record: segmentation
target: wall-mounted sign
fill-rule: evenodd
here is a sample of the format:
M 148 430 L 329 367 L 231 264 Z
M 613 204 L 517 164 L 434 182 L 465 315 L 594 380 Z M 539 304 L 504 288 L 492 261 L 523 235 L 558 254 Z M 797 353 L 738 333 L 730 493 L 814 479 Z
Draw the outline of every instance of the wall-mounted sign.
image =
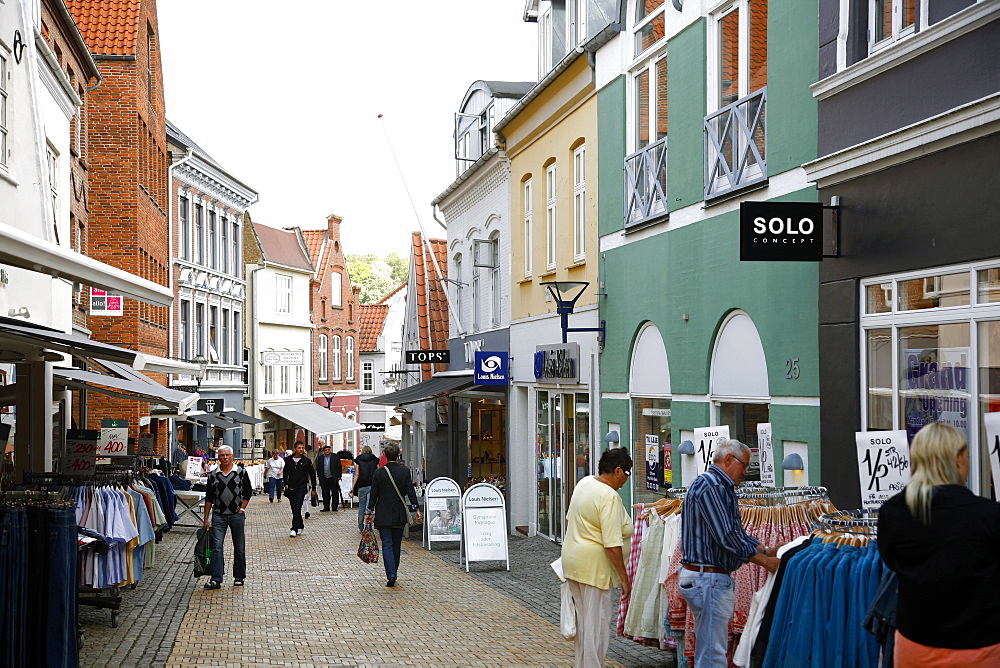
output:
M 672 409 L 650 408 L 642 408 L 642 416 L 663 417 L 671 417 L 672 413 Z
M 91 294 L 90 315 L 95 316 L 123 316 L 123 297 L 120 295 L 116 295 L 97 288 L 91 288 Z
M 579 366 L 580 350 L 578 342 L 565 343 L 537 346 L 534 361 L 534 376 L 539 382 L 554 383 L 579 383 Z
M 715 448 L 721 440 L 726 440 L 730 438 L 728 425 L 720 425 L 718 426 L 698 428 L 694 429 L 694 435 L 695 455 L 698 474 L 704 473 L 712 463 Z
M 910 477 L 909 446 L 905 429 L 894 431 L 880 431 L 856 432 L 862 507 L 866 509 L 879 508 L 884 502 L 904 488 Z
M 270 366 L 292 366 L 303 365 L 305 357 L 304 350 L 287 350 L 285 351 L 262 351 L 261 356 L 262 365 Z
M 450 363 L 450 351 L 446 349 L 442 350 L 407 350 L 404 354 L 404 360 L 405 364 L 422 364 L 437 363 L 446 364 Z
M 197 402 L 197 409 L 206 413 L 218 413 L 224 411 L 224 401 L 221 399 L 199 399 Z
M 740 206 L 740 260 L 745 261 L 822 261 L 823 204 L 816 202 L 769 202 L 743 202 Z
M 481 385 L 508 385 L 508 353 L 504 352 L 477 351 L 475 355 L 474 374 L 474 383 Z
M 386 426 L 384 422 L 379 423 L 367 422 L 361 423 L 362 427 L 362 431 L 369 432 L 386 432 Z

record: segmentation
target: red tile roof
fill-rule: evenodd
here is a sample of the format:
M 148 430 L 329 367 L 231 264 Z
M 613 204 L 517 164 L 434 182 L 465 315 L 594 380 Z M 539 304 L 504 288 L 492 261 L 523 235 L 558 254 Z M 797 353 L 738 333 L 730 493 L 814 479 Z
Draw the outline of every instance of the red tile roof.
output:
M 419 232 L 414 232 L 412 239 L 412 255 L 414 267 L 415 290 L 420 346 L 422 350 L 442 350 L 448 347 L 449 322 L 446 296 L 430 253 L 436 257 L 441 273 L 441 277 L 447 277 L 447 241 L 442 239 L 423 239 Z M 422 379 L 429 379 L 434 372 L 448 370 L 448 365 L 444 364 L 422 365 Z
M 91 52 L 96 55 L 130 55 L 136 52 L 141 0 L 66 0 L 66 4 Z
M 381 334 L 389 309 L 389 305 L 361 305 L 359 309 L 359 347 L 360 352 L 377 352 L 377 339 Z
M 253 223 L 254 231 L 258 239 L 265 261 L 291 267 L 307 270 L 311 272 L 314 271 L 313 266 L 304 251 L 295 232 L 275 229 L 258 223 Z
M 303 230 L 302 232 L 306 245 L 310 259 L 314 266 L 319 266 L 320 257 L 327 232 L 326 230 Z

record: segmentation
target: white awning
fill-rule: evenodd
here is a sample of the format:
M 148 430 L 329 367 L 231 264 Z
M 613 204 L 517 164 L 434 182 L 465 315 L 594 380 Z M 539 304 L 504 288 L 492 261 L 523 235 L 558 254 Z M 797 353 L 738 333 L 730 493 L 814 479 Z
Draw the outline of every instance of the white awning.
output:
M 199 396 L 197 393 L 190 393 L 169 389 L 136 372 L 124 364 L 107 363 L 111 369 L 121 374 L 117 376 L 78 369 L 53 368 L 53 384 L 94 391 L 107 395 L 165 405 L 183 412 L 195 405 Z M 132 370 L 132 374 L 123 373 L 124 369 Z
M 324 408 L 313 402 L 303 402 L 303 403 L 261 406 L 265 409 L 317 435 L 334 434 L 362 430 L 362 425 L 339 414 Z
M 33 271 L 99 288 L 157 306 L 169 307 L 173 300 L 172 290 L 166 287 L 56 244 L 4 223 L 0 223 L 0 263 Z

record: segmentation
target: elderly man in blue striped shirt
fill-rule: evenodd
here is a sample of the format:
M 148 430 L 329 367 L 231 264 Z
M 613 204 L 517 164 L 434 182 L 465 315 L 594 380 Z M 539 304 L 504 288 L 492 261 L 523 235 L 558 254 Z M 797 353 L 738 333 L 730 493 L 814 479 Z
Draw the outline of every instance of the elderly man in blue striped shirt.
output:
M 682 507 L 681 568 L 679 575 L 679 590 L 692 611 L 695 623 L 695 668 L 727 667 L 728 624 L 734 612 L 735 594 L 731 573 L 747 562 L 756 563 L 774 573 L 780 564 L 774 549 L 765 547 L 743 530 L 734 487 L 743 481 L 750 463 L 751 451 L 746 445 L 736 440 L 722 440 L 715 448 L 711 466 L 690 484 Z

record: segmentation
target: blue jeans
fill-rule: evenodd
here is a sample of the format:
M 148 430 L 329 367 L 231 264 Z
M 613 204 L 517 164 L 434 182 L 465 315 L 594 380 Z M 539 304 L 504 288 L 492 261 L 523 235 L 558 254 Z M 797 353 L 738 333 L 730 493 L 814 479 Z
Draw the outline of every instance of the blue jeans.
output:
M 246 578 L 245 529 L 245 515 L 241 513 L 225 515 L 213 512 L 211 520 L 212 554 L 212 581 L 221 582 L 224 576 L 224 541 L 227 529 L 231 530 L 234 563 L 233 568 L 233 579 L 241 580 Z
M 50 571 L 49 576 L 47 637 L 47 666 L 74 667 L 78 665 L 77 639 L 76 632 L 77 552 L 76 518 L 74 510 L 49 509 L 49 531 Z
M 363 531 L 364 517 L 367 506 L 371 488 L 370 484 L 369 486 L 361 487 L 357 490 L 359 499 L 358 516 L 358 527 L 359 531 Z
M 679 573 L 679 590 L 691 610 L 694 618 L 696 640 L 694 665 L 699 668 L 727 667 L 728 626 L 734 612 L 735 598 L 734 584 L 730 575 L 721 573 L 697 572 L 682 568 Z
M 403 527 L 379 527 L 378 530 L 381 538 L 382 556 L 386 575 L 388 579 L 396 578 L 398 571 L 400 561 L 401 545 L 404 531 Z
M 282 496 L 283 486 L 283 478 L 268 478 L 269 486 L 268 484 L 269 498 L 273 500 L 276 496 L 280 500 Z

